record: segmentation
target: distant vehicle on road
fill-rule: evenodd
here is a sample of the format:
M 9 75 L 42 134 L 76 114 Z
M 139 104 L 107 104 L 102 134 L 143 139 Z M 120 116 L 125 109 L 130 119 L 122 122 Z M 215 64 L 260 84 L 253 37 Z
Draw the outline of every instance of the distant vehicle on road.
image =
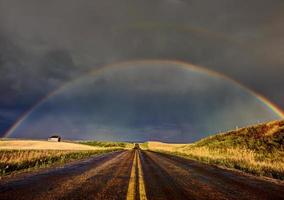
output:
M 135 143 L 134 148 L 135 149 L 140 149 L 140 147 L 138 143 Z
M 61 137 L 57 135 L 52 135 L 54 136 L 50 136 L 48 139 L 48 141 L 56 142 L 60 142 L 61 141 Z

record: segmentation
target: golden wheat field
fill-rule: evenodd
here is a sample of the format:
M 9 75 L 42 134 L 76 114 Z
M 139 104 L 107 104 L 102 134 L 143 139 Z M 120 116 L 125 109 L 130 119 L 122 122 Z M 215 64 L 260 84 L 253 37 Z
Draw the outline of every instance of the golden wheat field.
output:
M 105 153 L 122 149 L 121 147 L 113 147 L 93 146 L 82 144 L 67 142 L 51 142 L 47 141 L 25 140 L 2 140 L 0 143 L 0 175 L 6 175 L 17 171 L 28 170 L 36 168 L 40 168 L 47 167 L 53 164 L 58 163 L 63 164 L 70 161 L 75 160 L 86 158 L 98 154 Z
M 26 140 L 0 140 L 0 150 L 10 150 L 14 149 L 19 150 L 93 150 L 104 149 L 103 147 L 99 147 L 86 145 L 68 142 L 52 142 L 46 141 Z
M 0 152 L 0 157 L 1 163 L 4 163 L 8 165 L 10 164 L 14 164 L 23 162 L 31 160 L 40 159 L 55 156 L 62 156 L 72 152 L 75 152 L 73 151 L 53 150 L 3 150 L 1 151 Z

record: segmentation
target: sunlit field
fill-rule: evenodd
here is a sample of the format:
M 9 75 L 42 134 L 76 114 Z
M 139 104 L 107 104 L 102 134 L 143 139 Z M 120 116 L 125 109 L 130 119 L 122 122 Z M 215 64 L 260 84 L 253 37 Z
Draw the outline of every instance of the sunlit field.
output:
M 86 150 L 97 150 L 103 147 L 101 146 L 92 146 L 69 142 L 51 142 L 47 141 L 27 140 L 0 140 L 0 149 L 3 150 L 11 149 L 24 150 L 28 150 L 26 149 L 33 150 L 31 149 L 38 150 Z
M 124 142 L 120 142 L 104 141 L 82 141 L 78 143 L 82 144 L 86 144 L 83 146 L 87 145 L 92 146 L 98 148 L 98 147 L 109 148 L 122 148 L 129 149 L 133 148 L 133 143 Z
M 203 139 L 192 144 L 170 144 L 155 142 L 149 142 L 141 146 L 150 150 L 170 153 L 208 163 L 236 169 L 256 175 L 260 175 L 278 179 L 284 179 L 284 121 L 278 121 L 254 126 L 219 134 Z
M 89 157 L 95 155 L 115 151 L 124 149 L 128 143 L 126 143 L 123 145 L 112 142 L 112 145 L 94 145 L 97 144 L 101 144 L 104 142 L 98 143 L 94 142 L 90 145 L 81 144 L 65 142 L 51 142 L 43 141 L 21 140 L 8 140 L 6 141 L 0 141 L 0 174 L 1 176 L 9 174 L 13 172 L 19 171 L 30 170 L 37 168 L 42 168 L 50 166 L 54 164 L 64 164 L 68 162 Z

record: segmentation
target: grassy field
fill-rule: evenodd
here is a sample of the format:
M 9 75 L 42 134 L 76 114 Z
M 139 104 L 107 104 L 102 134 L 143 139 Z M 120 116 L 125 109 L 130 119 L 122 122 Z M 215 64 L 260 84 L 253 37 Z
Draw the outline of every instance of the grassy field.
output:
M 83 141 L 78 143 L 82 144 L 96 147 L 108 147 L 125 148 L 133 148 L 133 144 L 131 143 L 123 142 L 119 142 L 103 141 Z
M 102 148 L 102 146 L 95 146 L 97 145 L 91 146 L 85 145 L 72 142 L 51 142 L 47 141 L 27 140 L 0 140 L 0 150 L 14 150 L 12 149 L 21 150 L 97 150 Z
M 124 146 L 113 143 L 113 145 L 103 146 L 99 144 L 98 145 L 92 144 L 91 146 L 89 145 L 67 142 L 49 142 L 45 141 L 23 140 L 2 140 L 0 143 L 0 176 L 4 176 L 15 172 L 32 170 L 38 168 L 42 168 L 57 164 L 64 164 L 68 162 L 89 157 L 95 155 L 124 149 L 127 145 Z
M 223 166 L 240 170 L 256 175 L 260 175 L 284 180 L 284 121 L 275 121 L 266 123 L 244 128 L 223 133 L 208 137 L 191 144 L 170 144 L 155 142 L 149 142 L 142 145 L 142 148 L 146 148 L 155 151 L 161 151 L 201 161 L 207 163 Z

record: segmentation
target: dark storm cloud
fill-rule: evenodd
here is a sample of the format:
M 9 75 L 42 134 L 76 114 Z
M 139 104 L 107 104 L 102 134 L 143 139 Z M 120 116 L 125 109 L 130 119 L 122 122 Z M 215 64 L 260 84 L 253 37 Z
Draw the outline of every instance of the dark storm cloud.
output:
M 30 49 L 18 46 L 8 37 L 0 36 L 0 75 L 1 73 L 0 82 L 0 92 L 1 96 L 0 101 L 0 116 L 1 118 L 0 129 L 5 130 L 24 112 L 30 108 L 31 106 L 48 93 L 56 88 L 64 82 L 76 77 L 80 71 L 75 67 L 71 56 L 66 50 L 56 49 L 50 50 L 43 52 L 38 51 L 36 52 L 29 52 Z M 73 70 L 68 70 L 73 68 Z
M 15 128 L 12 137 L 33 137 L 44 138 L 57 131 L 65 138 L 72 138 L 87 139 L 93 138 L 107 140 L 158 140 L 176 142 L 189 142 L 199 139 L 212 133 L 241 126 L 266 120 L 277 119 L 276 115 L 249 93 L 231 82 L 202 73 L 178 67 L 178 65 L 161 63 L 162 64 L 152 63 L 145 64 L 133 63 L 132 67 L 116 68 L 120 66 L 115 66 L 111 69 L 105 70 L 101 74 L 90 75 L 76 81 L 45 101 L 30 114 L 19 126 Z
M 104 64 L 123 60 L 142 59 L 176 59 L 192 62 L 223 73 L 243 83 L 253 89 L 263 94 L 284 108 L 284 99 L 282 90 L 284 69 L 284 25 L 284 2 L 280 0 L 253 0 L 249 1 L 225 0 L 212 1 L 208 0 L 196 0 L 186 1 L 178 0 L 138 1 L 126 0 L 122 1 L 86 0 L 79 1 L 75 0 L 46 1 L 30 0 L 25 1 L 15 0 L 0 0 L 0 7 L 0 108 L 10 108 L 12 113 L 22 113 L 49 92 L 66 82 Z M 16 114 L 7 117 L 11 121 L 15 120 Z

